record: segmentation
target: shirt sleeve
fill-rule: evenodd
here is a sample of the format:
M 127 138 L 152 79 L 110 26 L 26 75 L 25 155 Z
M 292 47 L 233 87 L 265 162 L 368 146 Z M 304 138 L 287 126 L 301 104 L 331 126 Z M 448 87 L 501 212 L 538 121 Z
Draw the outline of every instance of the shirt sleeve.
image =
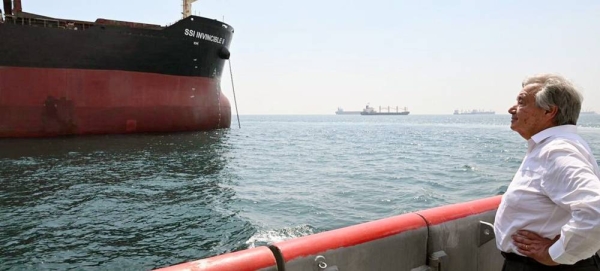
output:
M 554 148 L 547 152 L 547 171 L 542 180 L 542 187 L 549 198 L 561 208 L 568 210 L 571 214 L 571 219 L 561 229 L 561 238 L 549 248 L 549 254 L 555 262 L 563 264 L 573 264 L 578 261 L 590 257 L 600 249 L 600 181 L 594 170 L 593 166 L 575 146 L 568 144 L 562 144 L 560 148 Z

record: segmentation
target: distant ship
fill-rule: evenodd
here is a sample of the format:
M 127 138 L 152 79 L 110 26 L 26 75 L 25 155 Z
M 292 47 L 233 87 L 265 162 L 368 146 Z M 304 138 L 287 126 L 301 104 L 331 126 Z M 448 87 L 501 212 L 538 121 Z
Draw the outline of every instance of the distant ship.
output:
M 336 115 L 357 115 L 361 114 L 361 111 L 344 111 L 343 108 L 339 107 L 338 106 L 338 110 L 334 113 L 336 113 Z
M 582 111 L 584 110 L 580 111 L 580 115 L 584 114 L 593 115 L 598 114 L 594 111 L 588 110 Z
M 475 110 L 468 111 L 464 111 L 454 110 L 454 115 L 477 115 L 484 114 L 488 115 L 491 114 L 495 114 L 495 111 L 491 111 L 481 110 L 473 109 Z
M 379 107 L 379 111 L 374 111 L 376 110 L 368 105 L 367 105 L 360 114 L 363 115 L 407 115 L 411 112 L 407 111 L 406 107 L 402 110 L 404 111 L 399 111 L 398 105 L 397 107 L 396 105 L 395 111 L 391 111 L 389 105 L 387 108 L 387 112 L 383 112 L 381 106 Z

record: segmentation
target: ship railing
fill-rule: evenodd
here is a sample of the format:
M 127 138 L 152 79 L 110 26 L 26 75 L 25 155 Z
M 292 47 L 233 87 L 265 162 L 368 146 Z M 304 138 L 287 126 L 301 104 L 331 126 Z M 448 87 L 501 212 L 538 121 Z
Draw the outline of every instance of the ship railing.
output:
M 5 23 L 12 24 L 33 26 L 38 27 L 57 28 L 73 30 L 85 30 L 94 25 L 90 23 L 74 22 L 63 20 L 52 19 L 40 18 L 36 18 L 22 17 L 11 15 L 5 15 Z

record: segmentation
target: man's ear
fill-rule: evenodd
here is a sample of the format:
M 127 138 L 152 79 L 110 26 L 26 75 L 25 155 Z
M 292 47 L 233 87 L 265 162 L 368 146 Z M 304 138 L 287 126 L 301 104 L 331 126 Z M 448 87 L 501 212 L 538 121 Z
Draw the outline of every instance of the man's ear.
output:
M 558 107 L 555 105 L 551 105 L 548 110 L 546 110 L 545 114 L 547 118 L 552 119 L 557 115 L 558 111 Z

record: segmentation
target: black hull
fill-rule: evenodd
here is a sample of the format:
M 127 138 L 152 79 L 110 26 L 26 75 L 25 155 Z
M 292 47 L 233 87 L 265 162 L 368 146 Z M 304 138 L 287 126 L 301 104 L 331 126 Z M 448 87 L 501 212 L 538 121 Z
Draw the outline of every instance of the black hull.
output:
M 336 112 L 336 115 L 359 115 L 362 113 L 359 111 L 347 111 L 343 112 Z
M 495 115 L 495 113 L 457 113 L 457 114 L 455 113 L 454 115 Z
M 195 76 L 213 78 L 221 76 L 233 32 L 233 27 L 218 21 L 195 16 L 190 16 L 168 27 L 157 29 L 148 29 L 128 26 L 106 25 L 90 23 L 85 30 L 81 27 L 77 30 L 41 25 L 37 19 L 37 26 L 27 25 L 33 20 L 26 18 L 11 19 L 0 25 L 0 66 L 48 68 L 108 70 L 130 71 L 185 76 Z
M 361 112 L 361 115 L 370 115 L 368 116 L 373 115 L 407 115 L 410 113 L 408 112 L 389 113 L 369 113 Z

